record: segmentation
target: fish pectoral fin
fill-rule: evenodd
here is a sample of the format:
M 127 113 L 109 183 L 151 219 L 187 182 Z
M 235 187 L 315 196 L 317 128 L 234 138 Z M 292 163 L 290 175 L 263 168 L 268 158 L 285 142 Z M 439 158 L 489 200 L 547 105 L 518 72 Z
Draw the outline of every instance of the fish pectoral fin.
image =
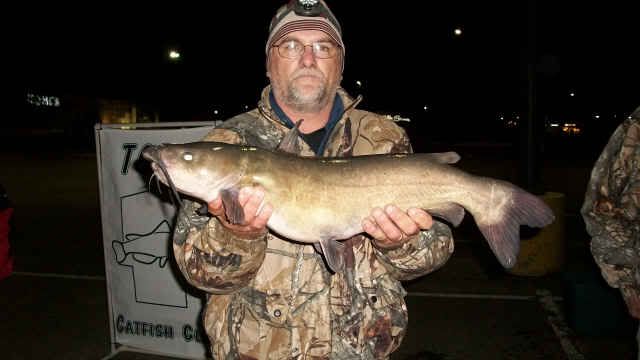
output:
M 326 239 L 320 241 L 320 246 L 322 250 L 322 253 L 326 261 L 329 268 L 335 273 L 343 271 L 344 267 L 344 255 L 345 245 L 335 240 L 330 240 Z
M 225 211 L 226 216 L 228 221 L 233 224 L 242 224 L 244 221 L 244 211 L 242 206 L 238 200 L 239 189 L 235 188 L 228 189 L 220 190 L 221 199 L 224 205 Z
M 300 137 L 300 133 L 299 128 L 304 120 L 300 118 L 293 128 L 288 131 L 281 141 L 276 150 L 281 152 L 293 154 L 297 154 L 301 151 L 298 146 L 298 138 Z
M 465 211 L 463 207 L 457 204 L 453 203 L 447 203 L 441 205 L 437 207 L 426 209 L 426 211 L 433 215 L 441 218 L 449 222 L 456 227 L 461 223 L 465 215 Z
M 449 151 L 451 152 L 430 153 L 426 154 L 430 159 L 439 163 L 446 164 L 453 164 L 457 163 L 460 159 L 461 158 L 459 154 L 453 151 Z

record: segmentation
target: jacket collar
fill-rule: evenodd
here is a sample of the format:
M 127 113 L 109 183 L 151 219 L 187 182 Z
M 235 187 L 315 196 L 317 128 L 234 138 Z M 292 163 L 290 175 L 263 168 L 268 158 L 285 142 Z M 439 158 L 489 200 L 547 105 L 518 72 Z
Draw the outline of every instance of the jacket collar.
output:
M 267 85 L 262 91 L 260 100 L 258 104 L 258 109 L 261 115 L 271 121 L 276 123 L 285 129 L 290 128 L 291 127 L 276 114 L 270 103 L 271 86 Z M 339 96 L 342 101 L 343 107 L 343 111 L 338 117 L 338 121 L 343 118 L 360 103 L 362 99 L 361 95 L 354 99 L 342 88 L 337 88 L 337 96 Z
M 343 88 L 338 88 L 336 97 L 341 101 L 334 101 L 334 107 L 330 116 L 329 122 L 325 127 L 327 130 L 321 145 L 317 152 L 316 156 L 321 156 L 323 155 L 337 125 L 345 122 L 349 115 L 362 100 L 361 94 L 355 99 L 351 98 L 347 92 Z M 260 100 L 258 104 L 258 111 L 263 117 L 274 124 L 284 132 L 292 128 L 294 124 L 284 113 L 279 107 L 275 101 L 270 100 L 272 96 L 271 86 L 269 85 L 263 89 Z M 335 106 L 341 102 L 340 106 Z M 305 147 L 308 145 L 305 142 Z

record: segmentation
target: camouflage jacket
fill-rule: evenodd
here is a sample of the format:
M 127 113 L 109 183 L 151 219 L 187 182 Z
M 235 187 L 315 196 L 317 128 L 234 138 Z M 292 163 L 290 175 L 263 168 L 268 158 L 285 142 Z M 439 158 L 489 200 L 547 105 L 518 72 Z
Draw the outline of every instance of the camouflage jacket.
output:
M 215 218 L 190 228 L 183 245 L 174 245 L 174 251 L 179 267 L 189 283 L 209 293 L 204 316 L 205 329 L 211 342 L 211 351 L 216 359 L 384 359 L 401 344 L 408 322 L 404 288 L 399 281 L 412 279 L 428 273 L 442 266 L 454 251 L 450 228 L 436 221 L 430 230 L 419 233 L 399 248 L 391 250 L 379 249 L 364 235 L 359 235 L 345 241 L 349 260 L 346 271 L 332 275 L 326 268 L 323 259 L 310 244 L 300 244 L 284 240 L 271 232 L 253 239 L 239 238 L 226 231 Z M 340 88 L 339 92 L 345 107 L 344 113 L 331 134 L 324 152 L 324 156 L 334 156 L 410 152 L 411 147 L 405 132 L 387 117 L 355 109 L 357 103 Z M 267 87 L 258 108 L 228 120 L 206 136 L 205 140 L 244 144 L 274 149 L 288 130 L 277 118 L 269 104 Z M 299 138 L 300 156 L 314 156 L 313 150 Z M 185 213 L 196 218 L 192 208 Z
M 616 129 L 592 170 L 591 177 L 581 212 L 587 227 L 588 233 L 592 236 L 591 251 L 607 282 L 613 287 L 620 288 L 624 295 L 634 292 L 640 294 L 640 107 Z

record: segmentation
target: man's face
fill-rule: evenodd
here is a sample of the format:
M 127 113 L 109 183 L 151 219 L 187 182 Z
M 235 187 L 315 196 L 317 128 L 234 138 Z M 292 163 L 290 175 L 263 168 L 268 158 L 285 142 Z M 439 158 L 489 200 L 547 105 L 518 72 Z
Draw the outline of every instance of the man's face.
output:
M 341 78 L 342 54 L 341 48 L 334 57 L 325 59 L 316 57 L 311 46 L 304 46 L 304 52 L 297 59 L 286 58 L 280 55 L 276 46 L 270 49 L 270 61 L 268 61 L 267 75 L 270 79 L 274 95 L 280 104 L 286 105 L 300 112 L 311 112 L 318 111 L 328 104 L 333 98 Z M 292 40 L 298 41 L 299 43 L 309 45 L 315 42 L 330 42 L 330 37 L 323 32 L 315 30 L 294 31 L 278 41 L 275 45 L 279 45 Z

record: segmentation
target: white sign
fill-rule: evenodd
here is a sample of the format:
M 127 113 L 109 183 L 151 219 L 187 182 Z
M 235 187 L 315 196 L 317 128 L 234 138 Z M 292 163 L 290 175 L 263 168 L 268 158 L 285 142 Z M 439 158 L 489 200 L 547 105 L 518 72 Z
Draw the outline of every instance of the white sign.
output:
M 114 126 L 96 126 L 96 143 L 99 177 L 104 253 L 109 305 L 112 351 L 120 345 L 170 355 L 193 358 L 206 358 L 207 338 L 202 329 L 201 312 L 204 302 L 204 294 L 186 283 L 173 259 L 171 240 L 176 209 L 170 201 L 168 191 L 164 187 L 165 197 L 157 195 L 158 191 L 154 183 L 148 184 L 150 172 L 145 174 L 143 169 L 149 169 L 149 163 L 140 157 L 141 150 L 148 144 L 193 142 L 201 139 L 214 127 L 213 122 L 194 127 L 189 123 L 180 124 L 181 128 L 163 129 L 146 126 L 138 130 L 125 129 Z M 178 124 L 160 123 L 155 126 L 177 126 Z

